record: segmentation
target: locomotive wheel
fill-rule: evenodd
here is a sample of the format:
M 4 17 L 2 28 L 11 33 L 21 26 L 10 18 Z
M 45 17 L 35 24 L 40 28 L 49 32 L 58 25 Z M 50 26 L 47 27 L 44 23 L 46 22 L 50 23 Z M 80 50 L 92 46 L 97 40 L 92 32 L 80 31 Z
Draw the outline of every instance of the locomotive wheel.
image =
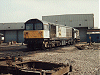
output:
M 44 44 L 42 44 L 42 49 L 45 50 L 46 49 Z
M 58 46 L 56 42 L 55 45 L 56 48 Z
M 49 44 L 47 44 L 47 48 L 49 48 Z
M 27 48 L 31 48 L 31 44 L 30 46 L 28 43 Z
M 52 46 L 53 45 L 49 44 L 49 48 L 52 48 Z
M 76 44 L 76 41 L 74 39 L 73 44 Z

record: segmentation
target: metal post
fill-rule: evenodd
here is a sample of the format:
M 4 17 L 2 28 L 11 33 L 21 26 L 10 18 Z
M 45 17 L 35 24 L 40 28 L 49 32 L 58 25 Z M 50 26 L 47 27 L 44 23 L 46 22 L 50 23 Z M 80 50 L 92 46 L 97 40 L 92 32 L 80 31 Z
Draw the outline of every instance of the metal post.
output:
M 89 44 L 90 46 L 91 44 L 91 36 L 89 36 L 90 41 Z

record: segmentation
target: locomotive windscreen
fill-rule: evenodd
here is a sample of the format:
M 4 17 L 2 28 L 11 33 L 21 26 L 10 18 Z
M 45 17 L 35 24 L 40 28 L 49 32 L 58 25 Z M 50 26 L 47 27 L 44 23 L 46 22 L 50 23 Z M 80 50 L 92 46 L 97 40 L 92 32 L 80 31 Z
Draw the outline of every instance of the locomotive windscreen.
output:
M 25 24 L 26 31 L 27 30 L 43 30 L 44 28 L 43 29 L 43 24 L 40 20 L 36 19 L 30 19 L 32 20 L 28 20 Z
M 26 24 L 26 30 L 43 30 L 43 25 L 40 23 L 37 23 L 33 24 Z
M 43 28 L 42 23 L 38 23 L 34 24 L 34 26 L 35 28 L 33 29 L 38 30 L 43 30 Z
M 26 24 L 26 30 L 33 30 L 33 24 Z

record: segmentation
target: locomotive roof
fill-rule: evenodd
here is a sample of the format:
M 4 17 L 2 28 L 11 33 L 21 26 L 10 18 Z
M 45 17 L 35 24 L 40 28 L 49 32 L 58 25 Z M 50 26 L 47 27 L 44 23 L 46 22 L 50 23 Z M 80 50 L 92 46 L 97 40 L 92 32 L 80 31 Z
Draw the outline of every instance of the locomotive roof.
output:
M 36 19 L 30 19 L 24 23 L 27 24 L 25 23 L 30 23 L 35 22 L 33 23 L 37 22 L 40 22 L 44 24 L 48 24 L 48 22 L 42 20 Z
M 63 25 L 59 24 L 57 24 L 49 22 L 42 20 L 40 20 L 36 18 L 32 19 L 29 19 L 29 20 L 25 22 L 25 24 L 28 23 L 36 22 L 40 22 L 47 25 L 49 24 L 53 25 L 57 26 L 55 25 L 59 26 L 63 26 L 67 28 L 71 28 L 75 29 L 75 28 Z M 78 30 L 77 28 L 76 30 Z

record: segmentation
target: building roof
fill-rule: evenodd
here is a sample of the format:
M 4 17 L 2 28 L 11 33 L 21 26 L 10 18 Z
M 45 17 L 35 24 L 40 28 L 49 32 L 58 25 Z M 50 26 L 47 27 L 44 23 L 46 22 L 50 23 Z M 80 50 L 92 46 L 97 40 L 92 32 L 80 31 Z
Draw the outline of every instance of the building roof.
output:
M 24 22 L 22 23 L 0 23 L 0 30 L 21 30 L 25 29 L 25 27 Z
M 100 29 L 88 29 L 87 32 L 100 32 Z
M 56 15 L 46 16 L 42 16 L 42 20 L 43 20 L 54 23 L 59 24 L 60 24 L 72 27 L 86 27 L 93 28 L 94 26 L 94 14 L 66 14 L 62 15 Z
M 61 16 L 72 15 L 93 15 L 94 17 L 94 14 L 92 13 L 90 14 L 67 14 L 55 15 L 47 15 L 50 16 Z M 43 17 L 45 17 L 44 15 Z

